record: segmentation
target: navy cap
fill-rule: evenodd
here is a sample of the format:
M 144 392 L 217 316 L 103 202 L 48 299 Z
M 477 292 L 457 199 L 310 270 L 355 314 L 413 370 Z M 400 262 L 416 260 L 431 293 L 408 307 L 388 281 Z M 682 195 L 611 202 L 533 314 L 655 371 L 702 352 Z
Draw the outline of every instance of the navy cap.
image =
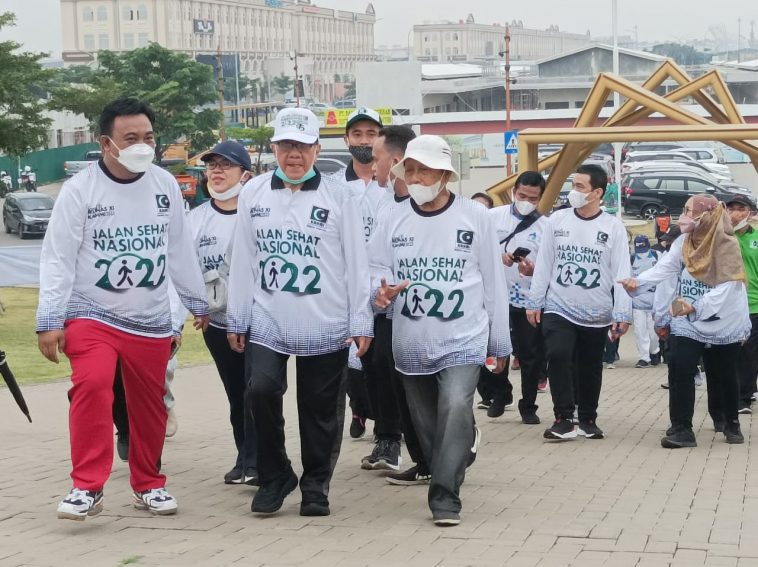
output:
M 219 143 L 209 152 L 201 158 L 203 162 L 207 162 L 215 155 L 225 158 L 234 164 L 241 166 L 244 170 L 249 171 L 253 168 L 250 157 L 245 147 L 237 142 L 228 140 Z
M 752 210 L 756 210 L 756 205 L 754 201 L 750 199 L 748 195 L 740 193 L 734 193 L 724 200 L 727 205 L 734 203 L 739 203 L 744 205 L 748 207 Z

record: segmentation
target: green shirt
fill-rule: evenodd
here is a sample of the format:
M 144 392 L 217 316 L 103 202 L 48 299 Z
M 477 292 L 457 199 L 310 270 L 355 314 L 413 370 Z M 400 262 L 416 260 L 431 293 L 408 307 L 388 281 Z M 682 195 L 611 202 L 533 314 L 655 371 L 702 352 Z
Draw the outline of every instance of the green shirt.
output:
M 751 227 L 747 228 L 749 229 L 735 235 L 739 242 L 743 259 L 747 280 L 747 290 L 749 306 L 751 314 L 758 313 L 758 232 Z

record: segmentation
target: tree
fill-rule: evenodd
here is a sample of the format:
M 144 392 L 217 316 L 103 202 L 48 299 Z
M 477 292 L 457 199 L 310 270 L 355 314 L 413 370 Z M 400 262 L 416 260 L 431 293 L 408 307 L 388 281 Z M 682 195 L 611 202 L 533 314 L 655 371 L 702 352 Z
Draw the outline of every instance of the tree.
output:
M 43 69 L 38 62 L 46 55 L 41 53 L 18 52 L 21 45 L 13 41 L 1 41 L 0 49 L 0 150 L 11 156 L 19 157 L 31 151 L 46 146 L 51 120 L 44 115 L 46 104 L 37 93 L 42 92 L 54 73 Z M 15 16 L 9 12 L 0 14 L 0 30 L 4 27 L 15 25 Z
M 692 46 L 684 44 L 670 42 L 656 45 L 652 48 L 652 52 L 661 55 L 671 58 L 677 63 L 681 65 L 701 65 L 709 63 L 711 59 L 711 55 L 698 51 Z
M 228 137 L 240 141 L 249 141 L 250 145 L 254 148 L 257 153 L 257 160 L 255 168 L 256 173 L 260 173 L 260 165 L 261 157 L 263 153 L 270 150 L 271 139 L 274 133 L 274 129 L 267 126 L 264 126 L 253 129 L 249 128 L 229 128 L 226 133 Z
M 160 161 L 167 145 L 181 138 L 185 138 L 190 141 L 192 149 L 204 149 L 213 144 L 216 138 L 212 131 L 220 124 L 221 115 L 216 109 L 202 107 L 215 103 L 217 94 L 212 67 L 195 61 L 184 54 L 173 52 L 155 43 L 151 43 L 146 47 L 122 53 L 105 50 L 98 52 L 98 68 L 88 77 L 82 75 L 80 83 L 69 83 L 53 89 L 51 107 L 83 114 L 94 124 L 102 109 L 107 103 L 121 96 L 133 96 L 149 104 L 157 116 L 154 125 L 157 140 L 156 155 Z
M 345 90 L 344 98 L 347 99 L 354 99 L 356 96 L 356 84 L 354 80 L 346 85 Z
M 294 82 L 291 77 L 287 76 L 282 73 L 279 77 L 275 77 L 271 80 L 271 84 L 273 88 L 274 92 L 279 93 L 277 94 L 285 95 L 291 91 L 294 86 Z

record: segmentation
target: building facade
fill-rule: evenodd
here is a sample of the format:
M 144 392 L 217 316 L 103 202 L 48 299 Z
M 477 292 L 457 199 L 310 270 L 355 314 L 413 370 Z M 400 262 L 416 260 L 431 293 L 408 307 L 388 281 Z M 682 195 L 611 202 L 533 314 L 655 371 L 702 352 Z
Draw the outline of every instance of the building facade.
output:
M 476 23 L 472 15 L 465 21 L 417 25 L 413 27 L 413 49 L 416 60 L 434 62 L 456 62 L 499 58 L 499 52 L 504 50 L 506 26 L 498 24 L 489 25 Z M 526 29 L 521 22 L 514 22 L 508 25 L 511 37 L 510 54 L 512 61 L 523 60 L 527 61 L 545 58 L 588 45 L 591 41 L 589 34 L 566 33 L 553 26 L 546 30 Z
M 307 96 L 327 101 L 333 100 L 336 84 L 346 75 L 353 76 L 356 63 L 374 60 L 374 9 L 370 3 L 363 14 L 313 6 L 309 0 L 61 0 L 63 36 L 63 60 L 69 64 L 93 61 L 98 50 L 126 51 L 155 42 L 171 50 L 183 52 L 193 56 L 220 52 L 239 55 L 239 71 L 252 78 L 277 76 L 282 72 L 294 77 L 290 56 L 295 51 L 303 64 L 299 65 Z

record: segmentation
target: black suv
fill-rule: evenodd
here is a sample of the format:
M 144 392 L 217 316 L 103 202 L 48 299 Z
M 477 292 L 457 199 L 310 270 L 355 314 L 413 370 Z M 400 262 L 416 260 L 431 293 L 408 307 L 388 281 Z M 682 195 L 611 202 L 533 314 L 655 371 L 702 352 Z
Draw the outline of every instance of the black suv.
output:
M 38 193 L 25 193 L 15 192 L 7 194 L 3 208 L 3 221 L 6 233 L 17 232 L 20 238 L 24 239 L 33 234 L 40 234 L 44 235 L 52 212 L 54 201 L 50 196 Z
M 721 201 L 726 201 L 731 194 L 718 185 L 710 176 L 701 176 L 695 173 L 670 171 L 664 172 L 634 172 L 624 177 L 622 181 L 622 201 L 625 214 L 635 215 L 650 220 L 663 213 L 678 215 L 682 212 L 686 201 L 692 196 L 699 194 L 711 194 Z

